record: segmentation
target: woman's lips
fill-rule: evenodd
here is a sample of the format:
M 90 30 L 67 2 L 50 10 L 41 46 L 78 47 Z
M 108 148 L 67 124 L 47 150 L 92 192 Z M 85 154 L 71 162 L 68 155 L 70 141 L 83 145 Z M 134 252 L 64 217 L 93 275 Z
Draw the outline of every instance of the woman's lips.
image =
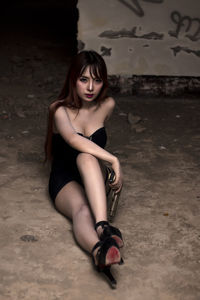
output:
M 87 98 L 92 98 L 94 95 L 95 94 L 85 94 Z

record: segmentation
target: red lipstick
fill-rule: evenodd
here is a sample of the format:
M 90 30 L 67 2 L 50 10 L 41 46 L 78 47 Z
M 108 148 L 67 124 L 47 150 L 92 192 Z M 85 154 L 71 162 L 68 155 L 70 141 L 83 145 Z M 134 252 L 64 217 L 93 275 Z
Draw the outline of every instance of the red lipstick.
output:
M 92 98 L 94 94 L 85 94 L 87 98 Z

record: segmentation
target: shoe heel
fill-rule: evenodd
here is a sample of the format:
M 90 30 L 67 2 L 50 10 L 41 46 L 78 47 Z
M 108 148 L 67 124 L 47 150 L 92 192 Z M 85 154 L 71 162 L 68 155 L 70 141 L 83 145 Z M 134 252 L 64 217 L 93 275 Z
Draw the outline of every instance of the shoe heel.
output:
M 117 264 L 122 265 L 124 264 L 124 261 L 122 257 L 119 263 Z
M 109 281 L 110 285 L 112 289 L 116 289 L 117 283 L 110 270 L 112 264 L 116 264 L 116 263 L 120 264 L 123 260 L 120 253 L 119 248 L 115 240 L 109 237 L 104 241 L 100 241 L 95 244 L 92 250 L 92 254 L 95 250 L 95 249 L 99 248 L 96 255 L 97 260 L 98 264 L 96 266 L 94 256 L 93 259 L 93 263 L 97 271 L 103 273 Z
M 102 271 L 102 273 L 106 276 L 109 281 L 110 285 L 112 289 L 116 289 L 117 287 L 117 282 L 115 278 L 113 276 L 110 270 L 112 268 L 108 267 L 105 267 Z

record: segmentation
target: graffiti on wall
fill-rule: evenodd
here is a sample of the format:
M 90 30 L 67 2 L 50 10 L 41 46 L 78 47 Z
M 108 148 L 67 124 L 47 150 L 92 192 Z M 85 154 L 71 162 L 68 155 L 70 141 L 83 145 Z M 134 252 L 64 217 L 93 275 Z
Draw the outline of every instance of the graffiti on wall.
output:
M 112 48 L 108 48 L 104 46 L 101 46 L 100 51 L 101 51 L 101 55 L 104 56 L 111 56 L 111 52 Z
M 164 36 L 164 34 L 155 32 L 146 33 L 146 34 L 139 35 L 136 33 L 137 29 L 137 27 L 136 26 L 131 29 L 132 30 L 122 29 L 118 31 L 108 30 L 107 30 L 98 35 L 100 36 L 98 37 L 111 39 L 126 38 L 136 38 L 152 40 L 162 40 Z
M 171 36 L 178 38 L 181 32 L 186 32 L 185 37 L 186 37 L 192 41 L 198 41 L 200 38 L 200 18 L 192 18 L 189 16 L 182 16 L 180 12 L 174 10 L 171 14 L 171 19 L 176 26 L 176 29 L 173 31 L 171 30 L 167 33 Z M 121 3 L 135 13 L 137 16 L 142 17 L 145 15 L 144 11 L 141 5 L 140 1 L 152 3 L 161 4 L 165 1 L 163 0 L 117 0 Z M 135 32 L 128 32 L 128 37 L 135 37 L 137 38 L 138 36 L 135 35 Z M 122 34 L 122 37 L 127 37 L 127 36 L 127 32 L 121 33 L 123 32 L 118 33 L 119 36 Z M 116 38 L 117 37 L 110 37 L 112 38 Z M 114 32 L 113 35 L 114 36 Z
M 175 56 L 180 52 L 182 51 L 190 54 L 197 55 L 195 56 L 200 57 L 200 50 L 193 50 L 186 47 L 177 46 L 175 47 L 171 47 L 171 48 L 173 51 L 174 52 L 174 56 Z
M 145 15 L 144 12 L 144 11 L 140 3 L 141 0 L 117 0 L 120 2 L 125 6 L 127 7 L 137 15 L 137 16 L 142 17 Z M 160 4 L 164 2 L 164 0 L 143 0 L 141 1 L 152 3 Z
M 176 28 L 174 31 L 170 31 L 168 32 L 170 36 L 172 36 L 178 38 L 182 31 L 185 35 L 185 37 L 189 38 L 192 41 L 198 41 L 200 38 L 200 19 L 198 18 L 192 18 L 189 16 L 183 16 L 177 11 L 173 11 L 171 14 L 171 20 L 176 24 Z
M 187 15 L 183 15 L 178 11 L 173 11 L 170 16 L 171 20 L 176 25 L 174 29 L 168 31 L 169 36 L 179 39 L 183 37 L 187 38 L 191 41 L 195 42 L 200 40 L 200 18 L 193 18 Z M 165 35 L 163 34 L 165 33 L 151 32 L 140 35 L 137 34 L 137 26 L 135 26 L 129 30 L 125 28 L 117 31 L 107 30 L 99 34 L 99 38 L 115 39 L 122 38 L 133 38 L 153 40 L 163 40 Z M 135 14 L 140 17 L 143 17 L 145 14 L 141 4 L 141 1 L 145 2 L 154 3 L 160 4 L 164 2 L 164 0 L 117 0 L 122 4 L 132 11 Z M 183 52 L 194 55 L 200 59 L 200 51 L 198 50 L 188 49 L 190 48 L 178 45 L 170 48 L 175 56 L 179 53 Z M 109 48 L 109 55 L 111 55 L 110 50 Z
M 118 31 L 108 30 L 105 31 L 99 34 L 99 37 L 104 38 L 112 39 L 125 38 L 135 38 L 151 40 L 161 40 L 165 37 L 163 33 L 151 32 L 140 35 L 139 36 L 136 32 L 137 30 L 137 26 L 136 26 L 129 30 L 127 29 L 122 29 Z M 135 13 L 137 16 L 142 17 L 144 16 L 144 11 L 141 5 L 140 1 L 152 3 L 160 4 L 164 2 L 164 0 L 117 0 L 121 3 Z

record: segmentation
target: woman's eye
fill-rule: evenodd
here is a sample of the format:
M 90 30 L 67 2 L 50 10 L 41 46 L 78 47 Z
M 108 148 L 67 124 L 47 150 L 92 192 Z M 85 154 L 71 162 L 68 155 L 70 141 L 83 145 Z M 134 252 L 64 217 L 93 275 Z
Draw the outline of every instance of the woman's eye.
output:
M 101 83 L 103 81 L 100 79 L 96 79 L 94 80 L 98 83 Z
M 80 77 L 79 81 L 80 80 L 82 82 L 87 82 L 87 79 L 83 77 Z

